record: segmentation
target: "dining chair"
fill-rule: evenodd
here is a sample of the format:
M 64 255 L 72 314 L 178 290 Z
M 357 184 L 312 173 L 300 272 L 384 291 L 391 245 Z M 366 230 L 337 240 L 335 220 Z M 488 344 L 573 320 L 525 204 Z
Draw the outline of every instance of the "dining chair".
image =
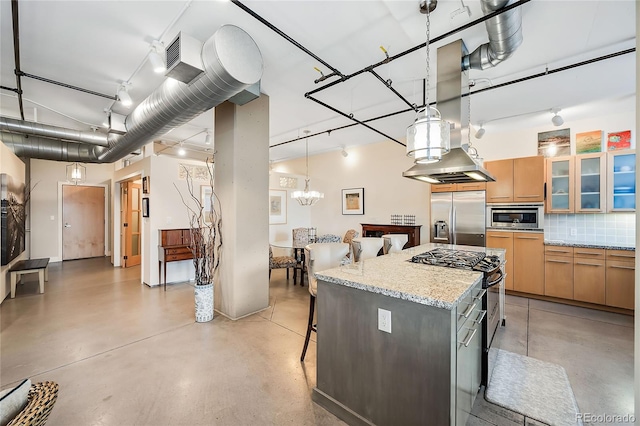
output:
M 296 268 L 300 270 L 300 282 L 301 286 L 304 286 L 305 265 L 304 258 L 304 251 L 302 248 L 307 245 L 310 241 L 309 228 L 293 228 L 292 231 L 292 238 L 294 250 L 294 254 L 297 262 Z M 294 279 L 295 277 L 295 270 L 294 272 Z M 295 284 L 295 278 L 294 280 L 294 286 Z
M 385 254 L 401 252 L 404 248 L 408 241 L 408 234 L 387 234 L 382 236 L 384 241 L 383 248 L 383 254 Z
M 270 280 L 272 270 L 277 269 L 286 268 L 286 275 L 287 281 L 289 278 L 289 268 L 295 268 L 298 263 L 294 257 L 290 256 L 273 256 L 273 251 L 271 246 L 269 246 L 269 278 Z
M 352 246 L 352 251 L 354 255 L 354 262 L 357 262 L 378 256 L 379 252 L 383 247 L 384 242 L 383 238 L 379 237 L 359 237 L 353 239 L 351 244 Z
M 340 266 L 349 251 L 349 244 L 337 242 L 335 243 L 316 243 L 310 244 L 305 247 L 305 261 L 307 265 L 309 286 L 308 287 L 310 295 L 310 305 L 307 332 L 300 360 L 304 361 L 310 337 L 312 331 L 317 332 L 317 325 L 313 325 L 313 321 L 317 291 L 317 280 L 314 274 L 320 271 Z

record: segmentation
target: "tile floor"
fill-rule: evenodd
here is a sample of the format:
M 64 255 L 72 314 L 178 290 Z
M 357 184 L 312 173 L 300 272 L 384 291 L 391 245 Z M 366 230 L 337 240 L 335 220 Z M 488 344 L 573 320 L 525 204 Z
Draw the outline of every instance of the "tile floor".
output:
M 25 377 L 38 381 L 53 380 L 60 384 L 60 395 L 47 425 L 263 425 L 336 425 L 345 424 L 311 401 L 311 390 L 315 384 L 315 343 L 311 342 L 304 364 L 299 361 L 308 315 L 308 290 L 286 281 L 284 270 L 275 270 L 271 279 L 270 308 L 238 321 L 231 321 L 218 314 L 211 323 L 195 324 L 193 318 L 193 289 L 187 284 L 169 285 L 166 292 L 139 284 L 139 268 L 113 269 L 107 259 L 100 258 L 51 264 L 45 295 L 37 294 L 37 280 L 25 275 L 26 283 L 18 288 L 16 299 L 6 299 L 0 307 L 0 388 L 5 388 Z M 507 297 L 507 325 L 502 348 L 562 365 L 567 371 L 581 411 L 597 414 L 625 414 L 633 411 L 633 318 L 516 297 Z M 468 425 L 490 425 L 539 424 L 520 415 L 488 403 L 479 395 Z

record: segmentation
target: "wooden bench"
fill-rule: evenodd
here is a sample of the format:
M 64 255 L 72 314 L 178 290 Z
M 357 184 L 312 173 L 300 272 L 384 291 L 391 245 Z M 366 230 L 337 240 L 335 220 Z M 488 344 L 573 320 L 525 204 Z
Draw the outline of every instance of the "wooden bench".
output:
M 20 276 L 25 274 L 38 272 L 39 276 L 39 281 L 40 293 L 44 293 L 44 282 L 48 280 L 48 268 L 49 258 L 22 260 L 13 265 L 9 271 L 10 272 L 11 286 L 11 298 L 15 298 L 15 294 L 17 281 Z

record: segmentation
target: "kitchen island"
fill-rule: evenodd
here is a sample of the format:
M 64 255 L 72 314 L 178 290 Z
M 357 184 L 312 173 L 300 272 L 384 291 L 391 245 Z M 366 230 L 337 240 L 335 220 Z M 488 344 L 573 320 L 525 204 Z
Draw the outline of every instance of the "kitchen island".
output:
M 504 251 L 478 247 L 426 244 L 414 248 L 317 273 L 318 291 L 317 383 L 313 393 L 313 400 L 350 424 L 454 425 L 465 424 L 480 384 L 481 342 L 481 322 L 485 312 L 480 311 L 483 273 L 407 262 L 411 257 L 437 247 L 485 252 L 504 258 Z

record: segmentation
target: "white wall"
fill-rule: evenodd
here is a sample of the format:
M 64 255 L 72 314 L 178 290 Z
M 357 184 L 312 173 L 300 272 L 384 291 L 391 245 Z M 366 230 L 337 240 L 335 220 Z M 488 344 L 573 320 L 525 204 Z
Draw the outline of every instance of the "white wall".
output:
M 35 258 L 49 257 L 54 262 L 62 260 L 60 233 L 62 226 L 62 219 L 59 214 L 59 205 L 62 195 L 58 191 L 60 182 L 67 184 L 66 173 L 66 166 L 71 163 L 35 159 L 31 159 L 31 185 L 36 187 L 32 190 L 31 201 L 31 226 L 30 257 Z M 114 165 L 110 164 L 84 164 L 87 168 L 86 184 L 105 184 L 110 188 Z M 105 241 L 105 249 L 108 254 L 112 246 L 112 242 L 108 235 Z M 111 206 L 107 204 L 107 209 L 111 213 Z M 110 214 L 106 219 L 110 222 Z M 105 196 L 110 199 L 108 192 Z
M 15 181 L 25 182 L 25 164 L 8 148 L 4 144 L 0 142 L 0 173 L 8 173 Z M 0 267 L 0 305 L 10 292 L 10 280 L 8 270 L 19 260 L 27 258 L 27 252 L 25 251 L 14 259 L 8 264 Z M 31 207 L 31 213 L 35 210 Z M 27 221 L 30 221 L 27 216 Z
M 348 229 L 355 229 L 361 233 L 361 223 L 372 223 L 389 224 L 391 214 L 411 214 L 416 216 L 416 224 L 421 226 L 421 242 L 429 242 L 429 203 L 430 185 L 419 181 L 402 177 L 402 173 L 413 166 L 413 159 L 406 157 L 405 147 L 391 142 L 382 142 L 377 144 L 349 147 L 349 157 L 343 157 L 340 150 L 310 157 L 309 161 L 310 189 L 324 192 L 325 198 L 319 201 L 315 206 L 302 208 L 310 212 L 309 226 L 317 227 L 317 235 L 329 233 L 343 236 Z M 342 215 L 342 189 L 364 188 L 364 215 Z M 278 163 L 274 167 L 275 172 L 305 175 L 305 158 Z M 301 219 L 291 218 L 292 223 L 304 223 L 305 218 Z M 301 179 L 301 190 L 305 179 Z M 291 200 L 290 206 L 295 203 Z
M 292 240 L 292 229 L 302 227 L 308 228 L 312 226 L 311 219 L 311 209 L 307 206 L 302 206 L 295 200 L 290 197 L 294 190 L 303 190 L 305 176 L 301 175 L 278 172 L 274 170 L 270 173 L 269 180 L 269 190 L 277 190 L 286 191 L 286 209 L 287 215 L 285 224 L 274 224 L 269 226 L 269 242 L 288 240 Z M 294 189 L 280 186 L 280 178 L 296 178 L 298 186 Z M 274 255 L 291 255 L 285 250 L 280 250 L 274 247 Z

